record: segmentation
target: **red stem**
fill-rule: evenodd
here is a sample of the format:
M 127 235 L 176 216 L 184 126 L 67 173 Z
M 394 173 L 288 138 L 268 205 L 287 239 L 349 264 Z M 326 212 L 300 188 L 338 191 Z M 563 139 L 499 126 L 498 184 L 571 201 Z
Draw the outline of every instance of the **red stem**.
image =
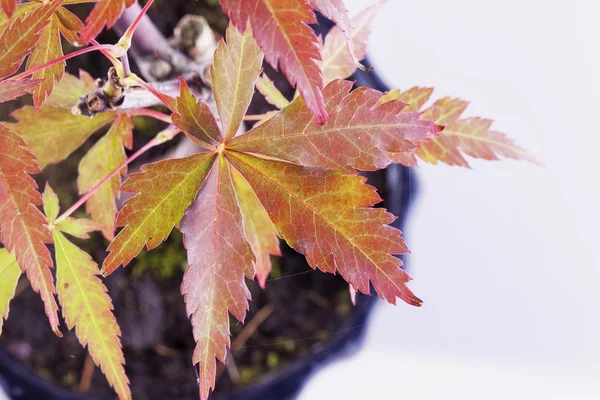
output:
M 136 18 L 128 28 L 124 34 L 123 37 L 127 38 L 129 42 L 130 43 L 134 33 L 138 25 L 142 18 L 146 13 L 149 8 L 152 4 L 154 0 L 149 0 L 142 10 L 138 15 Z
M 67 218 L 71 215 L 81 206 L 101 187 L 110 179 L 121 171 L 121 170 L 148 150 L 153 147 L 163 143 L 177 135 L 181 131 L 176 128 L 166 128 L 168 129 L 160 133 L 141 148 L 129 157 L 120 165 L 110 173 L 101 181 L 83 196 L 74 204 L 54 221 L 54 226 Z
M 7 80 L 19 80 L 28 76 L 43 69 L 58 63 L 75 57 L 80 55 L 94 51 L 98 51 L 107 50 L 115 47 L 112 45 L 96 45 L 87 47 L 68 54 L 35 67 L 29 70 L 23 72 L 17 75 L 11 77 Z
M 120 62 L 119 60 L 107 51 L 103 49 L 101 49 L 102 54 L 116 67 Z M 90 39 L 90 43 L 91 43 L 96 46 L 102 46 L 93 38 Z
M 167 123 L 171 123 L 171 117 L 163 113 L 151 109 L 141 108 L 135 109 L 130 109 L 125 112 L 130 116 L 144 116 L 151 117 L 156 119 Z

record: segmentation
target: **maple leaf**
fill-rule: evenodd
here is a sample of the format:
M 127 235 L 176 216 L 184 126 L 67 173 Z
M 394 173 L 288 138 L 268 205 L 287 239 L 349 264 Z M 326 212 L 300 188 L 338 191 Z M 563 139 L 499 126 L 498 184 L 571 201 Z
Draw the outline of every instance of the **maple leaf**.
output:
M 414 87 L 404 91 L 397 89 L 388 92 L 379 100 L 379 105 L 391 100 L 398 100 L 408 105 L 402 112 L 413 111 L 419 111 L 429 99 L 434 89 L 427 87 Z
M 171 117 L 173 124 L 186 133 L 189 138 L 197 144 L 209 150 L 214 150 L 222 139 L 220 128 L 209 107 L 205 102 L 198 102 L 184 80 L 180 78 L 180 96 L 173 100 L 173 105 L 174 112 Z
M 63 36 L 72 43 L 75 43 L 78 39 L 77 33 L 83 28 L 83 24 L 79 18 L 63 7 L 59 7 L 52 18 L 50 23 L 44 28 L 38 41 L 27 61 L 26 68 L 31 69 L 35 67 L 46 63 L 63 56 L 63 51 L 60 36 L 61 31 Z M 66 62 L 63 61 L 52 65 L 41 70 L 33 74 L 33 78 L 39 79 L 43 79 L 43 83 L 34 90 L 33 99 L 36 109 L 40 108 L 57 83 L 64 77 Z
M 532 156 L 524 149 L 517 145 L 504 134 L 491 129 L 492 120 L 478 117 L 459 119 L 469 103 L 459 99 L 447 97 L 435 101 L 433 105 L 424 110 L 422 115 L 423 119 L 433 120 L 444 127 L 439 136 L 430 138 L 430 140 L 419 143 L 419 147 L 410 153 L 398 154 L 393 157 L 394 161 L 408 166 L 413 166 L 417 164 L 417 156 L 426 162 L 434 164 L 438 162 L 443 162 L 449 165 L 470 167 L 463 154 L 476 158 L 491 160 L 499 160 L 499 156 L 520 160 L 524 160 L 539 164 L 539 161 Z M 408 103 L 410 109 L 419 110 L 429 98 L 433 89 L 415 87 L 403 92 L 396 90 L 388 93 L 382 101 L 398 100 Z
M 73 115 L 70 109 L 56 107 L 45 105 L 37 112 L 33 106 L 26 106 L 16 111 L 11 115 L 19 121 L 17 123 L 5 123 L 10 129 L 21 136 L 26 142 L 29 149 L 38 159 L 43 169 L 47 165 L 57 163 L 65 159 L 85 142 L 90 136 L 101 128 L 114 120 L 116 115 L 114 112 L 105 112 L 97 114 L 94 118 L 78 115 Z
M 64 236 L 59 225 L 53 225 L 52 233 L 56 255 L 57 279 L 57 290 L 63 313 L 68 329 L 75 329 L 76 334 L 83 347 L 87 347 L 94 361 L 101 369 L 110 384 L 115 390 L 121 400 L 131 399 L 128 379 L 125 374 L 124 365 L 125 361 L 120 340 L 121 331 L 112 312 L 113 306 L 106 288 L 99 278 L 99 270 L 97 265 L 88 254 L 75 245 Z M 59 210 L 57 196 L 48 184 L 43 194 L 46 214 L 50 223 L 54 222 Z M 84 223 L 79 225 L 79 230 L 85 231 L 92 226 Z M 71 225 L 78 225 L 82 220 L 71 220 Z
M 322 50 L 322 62 L 321 67 L 325 85 L 336 79 L 344 79 L 350 77 L 356 69 L 357 65 L 357 59 L 361 60 L 366 57 L 367 45 L 371 31 L 373 19 L 381 6 L 379 2 L 362 11 L 352 19 L 351 24 L 354 28 L 348 37 L 348 30 L 343 30 L 341 25 L 339 24 L 331 29 L 325 38 Z M 353 43 L 355 48 L 355 55 L 353 55 L 353 51 L 348 47 L 347 43 Z
M 108 29 L 112 27 L 125 8 L 130 7 L 136 0 L 99 0 L 95 7 L 88 16 L 86 20 L 86 25 L 80 34 L 81 39 L 84 43 L 88 43 L 92 39 L 96 37 L 105 27 Z
M 354 66 L 360 66 L 359 57 L 355 48 L 353 28 L 354 21 L 351 21 L 348 16 L 348 12 L 342 0 L 307 0 L 311 5 L 327 18 L 335 22 L 338 30 L 341 31 L 346 40 L 348 52 Z M 378 3 L 372 7 L 379 7 Z M 325 83 L 329 83 L 326 80 Z
M 36 79 L 20 79 L 22 80 L 14 81 L 8 80 L 0 81 L 0 103 L 6 101 L 13 100 L 25 94 L 30 94 L 41 81 L 42 80 Z
M 58 314 L 58 308 L 54 297 L 55 291 L 54 280 L 50 270 L 53 266 L 52 259 L 45 243 L 52 243 L 52 237 L 47 227 L 45 216 L 35 207 L 42 204 L 42 198 L 34 181 L 29 174 L 36 174 L 42 172 L 33 154 L 26 149 L 24 141 L 16 134 L 12 132 L 4 125 L 0 123 L 0 232 L 1 240 L 8 251 L 13 252 L 21 269 L 25 271 L 34 291 L 40 295 L 45 305 L 45 309 L 53 331 L 60 336 Z
M 10 114 L 19 122 L 13 123 L 5 123 L 11 130 L 19 135 L 26 141 L 28 148 L 37 158 L 42 168 L 50 164 L 58 163 L 66 158 L 77 149 L 94 133 L 114 120 L 118 114 L 111 111 L 99 113 L 93 118 L 80 115 L 73 115 L 71 108 L 76 104 L 80 97 L 89 93 L 96 87 L 93 78 L 81 70 L 79 79 L 70 74 L 65 74 L 64 78 L 57 84 L 43 106 L 38 110 L 30 106 L 25 106 Z
M 9 314 L 9 304 L 15 294 L 16 287 L 21 274 L 21 270 L 14 256 L 5 249 L 1 247 L 0 252 L 0 335 L 2 332 L 2 327 L 4 319 L 7 319 Z
M 197 343 L 193 356 L 193 362 L 200 365 L 200 393 L 202 399 L 207 399 L 210 389 L 214 389 L 216 370 L 215 356 L 224 363 L 227 349 L 230 345 L 229 330 L 229 311 L 243 323 L 251 294 L 245 284 L 244 277 L 254 279 L 254 255 L 244 233 L 242 218 L 228 164 L 221 155 L 207 177 L 197 198 L 186 212 L 180 227 L 187 252 L 189 266 L 185 273 L 181 288 L 186 304 L 186 310 L 192 321 L 194 337 Z
M 234 136 L 242 121 L 252 98 L 257 79 L 262 69 L 263 56 L 252 35 L 243 35 L 236 29 L 226 29 L 226 42 L 221 39 L 215 53 L 214 63 L 211 69 L 211 76 L 215 99 L 226 140 Z
M 23 60 L 32 50 L 39 40 L 43 30 L 50 22 L 56 10 L 61 4 L 63 0 L 54 0 L 49 2 L 41 4 L 32 11 L 22 17 L 16 17 L 6 24 L 0 34 L 0 78 L 6 77 L 12 74 L 18 70 Z
M 260 286 L 264 289 L 268 276 L 272 269 L 270 255 L 281 256 L 279 241 L 277 234 L 268 214 L 250 185 L 236 169 L 230 169 L 231 175 L 238 198 L 240 199 L 239 204 L 242 215 L 245 234 L 256 258 L 255 265 L 256 276 Z
M 319 65 L 321 59 L 318 40 L 315 34 L 308 24 L 313 24 L 317 22 L 311 7 L 303 0 L 249 0 L 245 1 L 231 0 L 220 0 L 224 12 L 230 17 L 232 22 L 241 32 L 245 31 L 248 20 L 251 23 L 253 34 L 265 54 L 265 58 L 276 70 L 279 62 L 284 73 L 292 85 L 297 88 L 305 100 L 308 107 L 316 116 L 318 123 L 324 123 L 328 117 L 321 91 L 323 87 L 323 80 Z
M 325 125 L 319 125 L 306 107 L 302 98 L 297 98 L 274 117 L 252 130 L 252 134 L 245 134 L 235 138 L 228 147 L 234 150 L 255 153 L 303 165 L 319 166 L 329 168 L 343 168 L 349 166 L 363 170 L 370 170 L 382 168 L 391 163 L 390 154 L 416 149 L 414 142 L 422 141 L 439 132 L 440 127 L 433 122 L 420 119 L 420 113 L 412 112 L 403 113 L 406 104 L 396 100 L 391 100 L 383 104 L 377 104 L 384 94 L 372 89 L 360 88 L 351 92 L 352 82 L 337 80 L 329 84 L 323 91 L 330 119 Z
M 165 160 L 142 166 L 142 172 L 130 175 L 120 189 L 125 192 L 140 193 L 125 202 L 117 217 L 117 226 L 125 226 L 116 236 L 108 248 L 109 254 L 103 264 L 103 274 L 108 275 L 120 265 L 126 265 L 140 252 L 145 244 L 149 250 L 156 247 L 167 238 L 173 228 L 178 225 L 186 210 L 195 198 L 196 194 L 207 175 L 214 161 L 214 155 L 210 153 L 202 153 L 185 158 Z
M 78 219 L 67 217 L 67 218 L 55 224 L 60 231 L 80 239 L 90 239 L 89 233 L 95 231 L 101 231 L 104 227 L 93 221 L 88 219 Z
M 42 29 L 39 39 L 35 45 L 27 61 L 26 69 L 30 69 L 48 62 L 63 56 L 63 52 L 60 38 L 60 34 L 71 43 L 75 43 L 79 40 L 78 33 L 83 27 L 83 23 L 72 13 L 64 7 L 60 5 L 55 11 L 48 24 Z M 65 69 L 65 62 L 64 61 L 52 65 L 34 73 L 32 77 L 42 79 L 42 84 L 36 88 L 33 94 L 34 104 L 37 108 L 41 107 L 47 97 L 52 91 L 55 84 L 61 80 L 64 75 Z M 41 7 L 44 3 L 34 2 L 30 2 L 25 4 L 19 5 L 15 14 L 19 17 L 25 17 L 30 15 L 37 9 Z M 62 5 L 86 2 L 90 0 L 63 0 Z M 0 18 L 0 30 L 5 29 L 9 21 Z
M 126 160 L 125 148 L 132 149 L 132 137 L 133 123 L 127 115 L 120 113 L 106 135 L 95 144 L 81 160 L 78 170 L 79 174 L 77 182 L 80 194 L 85 194 L 98 184 L 111 172 Z M 109 240 L 113 240 L 115 228 L 115 219 L 117 211 L 116 199 L 118 195 L 121 182 L 120 175 L 116 174 L 94 193 L 86 203 L 86 210 L 93 220 L 102 226 L 103 235 Z M 122 176 L 126 174 L 127 167 L 121 171 Z
M 3 10 L 4 10 L 8 17 L 11 18 L 16 9 L 19 2 L 19 0 L 0 0 L 0 5 L 2 9 Z
M 263 73 L 258 79 L 256 83 L 256 89 L 264 96 L 266 101 L 279 109 L 286 107 L 290 103 L 281 92 L 277 88 L 272 80 L 268 76 Z
M 109 255 L 102 266 L 105 274 L 131 261 L 145 245 L 150 249 L 161 243 L 176 226 L 183 234 L 189 265 L 184 275 L 182 291 L 197 343 L 192 361 L 200 367 L 200 397 L 205 400 L 214 386 L 217 359 L 224 361 L 230 343 L 229 312 L 243 322 L 250 296 L 243 279 L 257 276 L 263 287 L 270 268 L 270 256 L 280 254 L 276 235 L 283 238 L 299 252 L 306 255 L 310 266 L 331 273 L 338 271 L 357 290 L 368 294 L 371 282 L 380 296 L 393 303 L 399 298 L 417 306 L 422 303 L 407 287 L 408 275 L 399 268 L 401 261 L 392 255 L 408 252 L 400 231 L 388 225 L 395 218 L 381 208 L 370 208 L 381 200 L 374 189 L 350 167 L 356 164 L 370 170 L 389 161 L 386 152 L 415 146 L 409 141 L 425 138 L 439 128 L 431 122 L 419 121 L 419 113 L 400 113 L 405 105 L 397 100 L 373 108 L 383 95 L 378 92 L 359 89 L 349 94 L 351 83 L 335 82 L 324 90 L 332 118 L 321 127 L 300 97 L 264 124 L 243 135 L 229 139 L 238 130 L 241 119 L 235 115 L 248 107 L 258 71 L 253 67 L 243 70 L 251 76 L 239 77 L 230 73 L 227 85 L 213 79 L 213 93 L 222 99 L 219 111 L 226 107 L 224 123 L 221 128 L 205 103 L 197 101 L 185 83 L 181 81 L 180 96 L 172 101 L 172 122 L 203 148 L 204 152 L 183 159 L 167 160 L 145 166 L 124 183 L 122 190 L 136 194 L 126 202 L 117 217 L 117 224 L 124 227 L 109 246 Z M 353 153 L 347 157 L 334 155 L 346 149 L 323 144 L 323 160 L 309 150 L 305 160 L 295 148 L 305 146 L 306 142 L 285 141 L 298 136 L 316 139 L 321 133 L 328 142 L 344 141 L 343 134 L 370 137 L 371 147 L 360 144 L 364 155 L 359 163 Z M 237 72 L 243 67 L 246 41 L 251 39 L 249 30 L 243 35 L 231 31 L 215 56 L 215 65 L 229 63 L 227 69 Z M 273 154 L 269 146 L 246 150 L 245 145 L 277 141 L 281 135 L 285 140 L 278 144 L 289 150 L 298 161 L 289 162 L 285 155 Z M 298 164 L 305 161 L 325 164 L 333 169 Z M 238 92 L 233 102 L 230 93 L 217 93 L 234 87 Z M 277 118 L 277 123 L 264 127 Z
M 227 159 L 248 181 L 268 213 L 279 235 L 299 253 L 306 255 L 310 265 L 323 271 L 333 273 L 337 271 L 358 290 L 368 294 L 370 280 L 379 295 L 394 305 L 397 296 L 414 305 L 420 305 L 420 301 L 404 284 L 411 278 L 399 268 L 401 261 L 390 254 L 402 254 L 408 251 L 400 235 L 400 231 L 388 225 L 396 218 L 381 208 L 368 208 L 381 200 L 373 187 L 363 184 L 367 178 L 338 170 L 301 166 L 279 161 L 267 160 L 251 155 L 230 151 Z

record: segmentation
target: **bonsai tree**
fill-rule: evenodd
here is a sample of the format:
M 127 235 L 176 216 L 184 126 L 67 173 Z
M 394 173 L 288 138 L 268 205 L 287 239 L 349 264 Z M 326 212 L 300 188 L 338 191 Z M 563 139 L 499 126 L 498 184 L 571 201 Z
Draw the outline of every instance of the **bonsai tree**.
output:
M 409 251 L 399 231 L 389 225 L 395 217 L 375 205 L 382 199 L 357 171 L 381 170 L 393 162 L 413 166 L 421 161 L 469 167 L 464 155 L 496 161 L 500 156 L 536 162 L 528 153 L 491 127 L 492 121 L 484 118 L 460 118 L 468 103 L 456 98 L 441 98 L 426 107 L 434 89 L 417 87 L 385 93 L 362 87 L 354 88 L 349 78 L 365 56 L 371 21 L 381 5 L 376 3 L 350 19 L 341 0 L 220 0 L 221 6 L 232 22 L 213 53 L 208 41 L 208 55 L 192 41 L 197 54 L 164 47 L 164 39 L 146 40 L 146 47 L 156 45 L 160 63 L 151 64 L 149 76 L 158 77 L 158 65 L 180 75 L 177 86 L 148 82 L 130 71 L 128 56 L 136 29 L 151 37 L 157 31 L 145 14 L 153 0 L 142 9 L 132 0 L 98 0 L 84 23 L 67 6 L 89 0 L 54 0 L 34 1 L 2 0 L 0 19 L 0 101 L 4 102 L 31 93 L 34 106 L 24 106 L 12 114 L 17 121 L 0 123 L 0 243 L 0 315 L 6 319 L 19 277 L 25 272 L 33 290 L 40 294 L 52 330 L 61 337 L 59 307 L 68 329 L 74 328 L 81 344 L 87 349 L 121 400 L 131 398 L 118 326 L 102 277 L 131 262 L 145 246 L 150 250 L 160 245 L 175 228 L 182 232 L 188 263 L 181 287 L 196 344 L 192 362 L 199 365 L 199 398 L 206 399 L 214 387 L 217 359 L 224 362 L 230 342 L 229 313 L 243 323 L 250 298 L 245 279 L 257 279 L 263 288 L 271 269 L 271 257 L 279 254 L 279 237 L 304 256 L 313 268 L 344 277 L 351 291 L 369 294 L 371 284 L 380 297 L 394 304 L 398 298 L 415 307 L 423 303 L 406 285 L 410 279 L 395 256 Z M 31 175 L 40 174 L 45 166 L 62 162 L 95 132 L 107 125 L 109 129 L 80 160 L 76 185 L 82 197 L 61 213 L 58 197 L 48 184 L 41 194 Z M 161 159 L 128 176 L 127 166 L 150 149 L 183 133 L 195 146 L 194 154 L 183 158 Z M 87 52 L 99 52 L 113 64 L 104 77 L 95 80 L 83 70 L 78 77 L 65 73 L 65 61 Z M 133 153 L 133 116 L 144 116 L 170 124 Z M 110 242 L 102 268 L 69 237 L 86 239 L 97 230 Z M 126 8 L 137 13 L 117 44 L 99 44 L 94 38 L 106 28 L 111 28 Z M 263 59 L 276 69 L 279 65 L 298 95 L 289 101 L 262 71 Z M 263 115 L 245 115 L 256 88 L 274 108 Z M 308 25 L 316 24 L 316 10 L 337 24 L 323 40 Z M 63 56 L 60 37 L 82 48 Z M 72 214 L 84 205 L 89 218 L 74 218 Z M 118 210 L 119 191 L 132 194 Z M 257 122 L 247 133 L 242 121 Z M 161 105 L 166 113 L 148 107 Z M 55 266 L 48 244 L 54 248 Z

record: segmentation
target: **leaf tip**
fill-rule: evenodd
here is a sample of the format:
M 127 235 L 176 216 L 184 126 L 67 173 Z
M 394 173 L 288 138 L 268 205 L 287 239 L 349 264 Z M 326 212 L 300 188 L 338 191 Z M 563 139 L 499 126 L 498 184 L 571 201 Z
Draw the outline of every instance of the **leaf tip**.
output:
M 415 296 L 410 296 L 407 300 L 408 303 L 412 305 L 417 307 L 421 307 L 423 303 L 423 301 L 419 298 Z
M 55 326 L 51 328 L 57 337 L 62 338 L 63 336 L 63 335 L 59 328 L 57 327 L 59 326 Z

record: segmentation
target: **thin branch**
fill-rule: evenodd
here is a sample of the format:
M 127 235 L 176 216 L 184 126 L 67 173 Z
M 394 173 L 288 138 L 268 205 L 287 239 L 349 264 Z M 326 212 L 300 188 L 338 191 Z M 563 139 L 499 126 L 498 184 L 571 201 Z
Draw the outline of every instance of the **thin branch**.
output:
M 120 58 L 123 70 L 123 77 L 126 77 L 130 75 L 132 73 L 131 72 L 128 55 L 126 51 Z
M 154 81 L 158 77 L 152 74 L 153 66 L 159 62 L 167 63 L 171 67 L 170 71 L 167 75 L 171 77 L 191 73 L 195 73 L 202 77 L 202 74 L 212 61 L 205 63 L 196 63 L 189 57 L 171 46 L 169 42 L 165 37 L 158 29 L 147 15 L 143 15 L 137 23 L 137 34 L 131 38 L 131 46 L 130 51 L 145 79 L 149 81 Z M 113 27 L 117 34 L 122 35 L 126 34 L 127 29 L 134 23 L 142 11 L 142 9 L 138 3 L 135 3 L 124 11 Z
M 134 109 L 127 110 L 127 114 L 132 117 L 135 116 L 145 116 L 154 118 L 163 122 L 171 124 L 171 117 L 163 113 L 151 109 L 143 108 L 136 108 Z

